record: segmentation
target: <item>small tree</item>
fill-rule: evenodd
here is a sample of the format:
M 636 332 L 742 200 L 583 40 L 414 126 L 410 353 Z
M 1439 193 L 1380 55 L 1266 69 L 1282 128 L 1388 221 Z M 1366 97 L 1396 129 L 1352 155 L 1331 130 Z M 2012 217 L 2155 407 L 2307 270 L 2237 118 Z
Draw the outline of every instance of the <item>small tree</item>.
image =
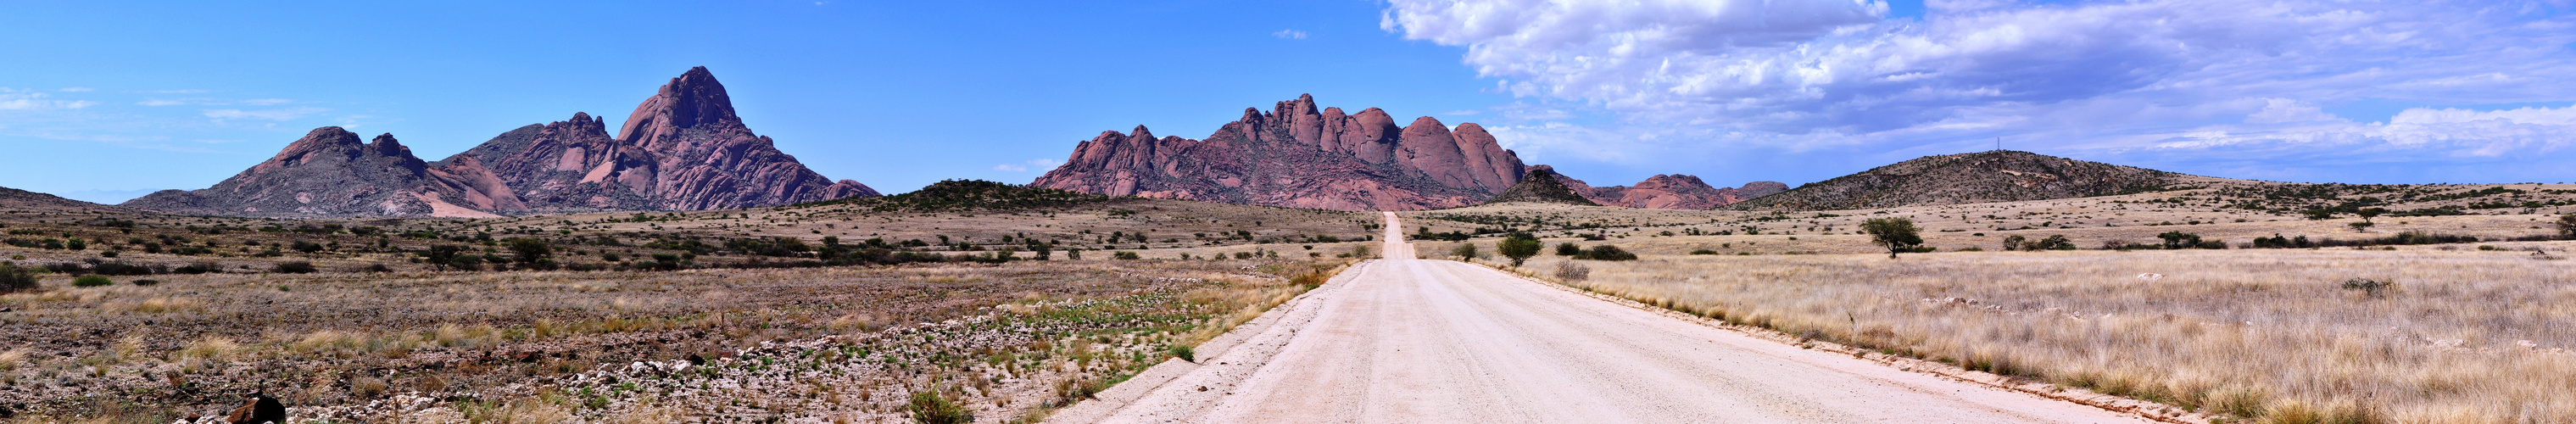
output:
M 1474 259 L 1480 256 L 1477 246 L 1472 243 L 1462 243 L 1452 249 L 1451 254 L 1462 259 Z
M 2197 247 L 2201 244 L 2201 237 L 2195 234 L 2181 232 L 2179 231 L 2170 231 L 2156 236 L 2164 241 L 2162 249 L 2181 249 Z
M 1513 266 L 1521 266 L 1526 259 L 1539 253 L 1542 248 L 1543 244 L 1532 235 L 1527 233 L 1517 232 L 1509 235 L 1497 245 L 1497 252 L 1511 259 Z
M 1887 248 L 1891 259 L 1895 259 L 1898 254 L 1924 242 L 1919 233 L 1919 228 L 1908 218 L 1874 218 L 1863 223 L 1863 231 L 1872 236 L 1873 243 Z
M 2382 215 L 2388 212 L 2385 208 L 2366 208 L 2355 211 L 2355 214 L 2362 218 L 2366 222 L 2371 222 L 2372 218 Z
M 2367 232 L 2367 228 L 2376 225 L 2373 223 L 2366 220 L 2364 221 L 2347 223 L 2347 225 L 2353 228 L 2358 232 Z
M 2007 251 L 2011 251 L 2022 250 L 2024 243 L 2028 241 L 2027 237 L 2019 235 L 2012 235 L 2003 239 L 2002 244 L 2002 250 Z
M 431 247 L 422 254 L 425 262 L 443 271 L 455 264 L 463 250 L 462 246 L 448 245 L 439 245 Z
M 514 257 L 514 262 L 525 265 L 535 265 L 549 259 L 553 252 L 551 245 L 544 240 L 533 238 L 516 238 L 510 240 L 509 247 Z

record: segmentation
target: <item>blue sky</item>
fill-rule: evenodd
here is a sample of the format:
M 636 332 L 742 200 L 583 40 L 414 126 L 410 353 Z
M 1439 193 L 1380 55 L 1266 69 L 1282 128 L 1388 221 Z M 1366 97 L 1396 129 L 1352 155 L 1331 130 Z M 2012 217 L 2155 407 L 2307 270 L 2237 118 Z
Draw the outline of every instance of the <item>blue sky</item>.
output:
M 1657 173 L 1688 173 L 1725 186 L 1759 179 L 1806 183 L 1922 155 L 1983 150 L 2000 137 L 2008 148 L 2206 175 L 2315 182 L 2502 182 L 2575 180 L 2576 2 L 2168 1 L 1853 1 L 1327 0 L 1322 1 L 922 2 L 833 1 L 463 3 L 449 4 L 13 2 L 0 19 L 0 143 L 8 154 L 0 185 L 113 203 L 151 189 L 206 187 L 266 158 L 310 128 L 336 124 L 367 135 L 391 132 L 426 159 L 441 159 L 518 126 L 565 119 L 578 110 L 618 121 L 658 85 L 692 66 L 708 66 L 728 87 L 746 123 L 822 174 L 900 193 L 948 177 L 1026 183 L 1096 133 L 1147 124 L 1159 134 L 1198 138 L 1250 108 L 1312 92 L 1323 105 L 1484 124 L 1528 163 L 1550 164 L 1597 185 L 1626 184 Z

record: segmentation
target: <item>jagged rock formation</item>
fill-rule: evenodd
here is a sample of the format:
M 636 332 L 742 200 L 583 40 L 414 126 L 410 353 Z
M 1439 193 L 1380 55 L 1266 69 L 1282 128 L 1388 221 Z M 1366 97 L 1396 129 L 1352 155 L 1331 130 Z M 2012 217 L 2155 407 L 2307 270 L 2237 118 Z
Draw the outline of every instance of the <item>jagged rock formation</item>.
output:
M 1529 170 L 1518 183 L 1505 191 L 1487 200 L 1484 204 L 1493 204 L 1513 202 L 1548 203 L 1555 203 L 1592 206 L 1601 205 L 1587 198 L 1564 183 L 1565 179 L 1551 169 L 1544 166 Z
M 2056 199 L 2155 191 L 2180 183 L 2224 180 L 2169 172 L 2048 156 L 2018 151 L 1991 151 L 1976 153 L 1930 156 L 1893 164 L 1850 175 L 1804 185 L 1782 193 L 1737 204 L 1732 208 L 1755 210 L 1828 210 Z
M 478 160 L 486 164 L 537 211 L 634 210 L 712 210 L 779 205 L 879 194 L 865 185 L 849 180 L 834 182 L 805 167 L 793 157 L 776 149 L 770 138 L 753 134 L 736 115 L 723 86 L 703 67 L 697 67 L 672 80 L 635 109 L 614 139 L 606 133 L 604 120 L 578 112 L 570 120 L 515 129 L 445 161 Z
M 1248 107 L 1241 119 L 1224 125 L 1204 140 L 1155 136 L 1142 125 L 1125 135 L 1110 130 L 1079 144 L 1065 164 L 1036 179 L 1030 186 L 1118 196 L 1137 196 L 1287 207 L 1350 210 L 1408 210 L 1453 207 L 1479 203 L 1519 181 L 1525 168 L 1514 153 L 1504 149 L 1477 124 L 1467 123 L 1451 128 L 1428 116 L 1398 128 L 1389 114 L 1374 107 L 1350 115 L 1337 108 L 1317 108 L 1310 94 L 1293 100 L 1278 102 L 1269 113 Z
M 357 136 L 337 127 L 319 128 L 281 151 L 278 156 L 208 189 L 192 191 L 166 190 L 124 203 L 128 206 L 179 213 L 254 216 L 301 215 L 360 215 L 478 217 L 502 214 L 627 210 L 701 210 L 746 208 L 876 195 L 876 191 L 854 181 L 830 181 L 774 147 L 771 139 L 752 133 L 735 114 L 726 91 L 704 67 L 696 67 L 674 79 L 637 107 L 615 139 L 606 134 L 604 119 L 577 112 L 570 120 L 515 129 L 465 152 L 434 163 L 423 162 L 386 134 L 371 144 L 357 142 Z
M 1695 176 L 1676 174 L 1652 176 L 1632 186 L 1593 187 L 1582 181 L 1554 173 L 1548 165 L 1530 166 L 1532 172 L 1545 170 L 1556 176 L 1560 183 L 1598 204 L 1636 208 L 1673 209 L 1710 209 L 1789 190 L 1785 184 L 1771 181 L 1750 182 L 1740 188 L 1728 188 L 1712 187 Z
M 491 217 L 496 212 L 516 212 L 526 208 L 490 171 L 471 161 L 432 165 L 416 157 L 390 134 L 379 135 L 371 142 L 361 142 L 358 135 L 337 127 L 321 127 L 294 142 L 272 158 L 204 190 L 163 190 L 126 202 L 124 206 L 180 213 L 212 215 L 311 216 L 358 215 L 459 217 Z

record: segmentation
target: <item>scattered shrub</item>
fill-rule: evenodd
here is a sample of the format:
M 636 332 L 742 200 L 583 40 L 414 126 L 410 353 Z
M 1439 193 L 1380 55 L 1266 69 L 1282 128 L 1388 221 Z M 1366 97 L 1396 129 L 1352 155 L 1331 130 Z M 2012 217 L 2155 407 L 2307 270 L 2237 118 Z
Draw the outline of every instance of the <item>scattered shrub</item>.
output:
M 132 284 L 138 286 L 150 286 L 157 285 L 160 281 L 152 279 L 138 279 L 130 282 Z
M 180 274 L 200 274 L 220 272 L 223 271 L 221 265 L 213 262 L 197 262 L 185 265 L 172 270 L 172 272 Z
M 1167 353 L 1174 357 L 1181 359 L 1188 362 L 1195 362 L 1193 347 L 1185 345 L 1176 344 L 1171 346 L 1167 349 Z
M 76 278 L 72 281 L 72 285 L 76 287 L 96 287 L 112 285 L 114 282 L 110 279 L 104 276 L 94 275 L 89 275 Z
M 1591 270 L 1586 266 L 1573 262 L 1560 262 L 1555 269 L 1554 274 L 1559 280 L 1567 282 L 1574 282 L 1587 280 Z
M 39 287 L 39 280 L 33 269 L 24 268 L 8 263 L 0 263 L 0 293 L 32 290 Z
M 1689 252 L 1690 255 L 1718 255 L 1721 253 L 1714 250 L 1708 249 L 1700 249 Z
M 1555 254 L 1559 256 L 1574 256 L 1580 254 L 1583 250 L 1580 246 L 1570 242 L 1558 244 L 1555 248 Z
M 2347 290 L 2361 291 L 2367 298 L 2376 299 L 2383 298 L 2387 292 L 2393 290 L 2395 286 L 2395 282 L 2361 278 L 2353 278 L 2342 283 L 2341 287 Z
M 1612 245 L 1603 245 L 1590 248 L 1574 258 L 1578 259 L 1601 260 L 1606 261 L 1619 261 L 1634 260 L 1638 258 L 1635 254 Z
M 959 424 L 970 423 L 974 421 L 971 411 L 952 402 L 937 393 L 935 389 L 915 392 L 911 395 L 907 410 L 912 416 L 912 422 L 919 424 Z
M 271 270 L 277 273 L 296 274 L 313 273 L 319 270 L 309 262 L 301 261 L 278 263 Z
M 1113 258 L 1120 260 L 1134 260 L 1141 259 L 1140 255 L 1134 252 L 1123 251 L 1113 252 Z

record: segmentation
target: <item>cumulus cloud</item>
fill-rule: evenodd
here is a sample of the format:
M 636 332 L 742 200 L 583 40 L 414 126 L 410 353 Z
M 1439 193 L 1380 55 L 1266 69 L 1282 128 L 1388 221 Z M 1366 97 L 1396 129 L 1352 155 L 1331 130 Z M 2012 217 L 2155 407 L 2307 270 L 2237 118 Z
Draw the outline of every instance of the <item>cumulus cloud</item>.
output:
M 1308 34 L 1302 31 L 1290 29 L 1287 29 L 1272 33 L 1273 37 L 1284 39 L 1298 39 L 1300 40 L 1308 38 Z
M 242 119 L 252 119 L 278 121 L 284 121 L 297 119 L 328 110 L 323 108 L 305 107 L 296 108 L 260 110 L 222 109 L 210 109 L 203 112 L 204 116 L 219 120 Z
M 1700 143 L 1799 149 L 1870 146 L 1885 150 L 1993 138 L 2053 140 L 2054 147 L 2109 150 L 2187 145 L 2208 148 L 2247 143 L 2247 131 L 2267 137 L 2366 140 L 2398 147 L 2415 146 L 2538 146 L 2533 115 L 2504 120 L 2495 112 L 2423 110 L 2408 122 L 2353 123 L 2318 107 L 2379 97 L 2435 106 L 2576 100 L 2576 17 L 2558 7 L 2480 2 L 2147 0 L 2086 2 L 1930 1 L 1922 18 L 1889 18 L 1885 2 L 1845 0 L 1728 1 L 1496 0 L 1392 0 L 1380 26 L 1402 37 L 1467 48 L 1462 61 L 1538 110 L 1595 110 L 1617 116 L 1613 122 L 1579 123 L 1604 137 L 1664 133 L 1692 137 Z M 1575 134 L 1560 115 L 1506 122 L 1536 133 Z M 2477 114 L 2467 122 L 2423 121 L 2447 114 Z M 2422 131 L 2455 131 L 2433 144 Z M 1643 149 L 1665 144 L 1628 142 Z
M 1002 164 L 994 166 L 994 170 L 998 171 L 1013 172 L 1025 172 L 1029 170 L 1026 166 L 1014 164 Z

